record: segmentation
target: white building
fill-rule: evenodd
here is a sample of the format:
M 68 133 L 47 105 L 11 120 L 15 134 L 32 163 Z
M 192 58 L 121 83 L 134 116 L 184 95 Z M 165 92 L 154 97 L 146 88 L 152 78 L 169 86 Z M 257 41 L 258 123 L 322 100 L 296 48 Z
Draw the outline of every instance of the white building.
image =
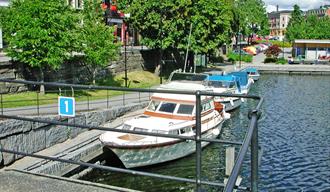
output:
M 270 31 L 270 36 L 279 38 L 279 40 L 283 40 L 283 39 L 285 35 L 286 29 L 288 25 L 289 21 L 291 17 L 291 12 L 293 11 L 283 10 L 285 11 L 280 11 L 272 12 L 268 14 L 268 18 Z

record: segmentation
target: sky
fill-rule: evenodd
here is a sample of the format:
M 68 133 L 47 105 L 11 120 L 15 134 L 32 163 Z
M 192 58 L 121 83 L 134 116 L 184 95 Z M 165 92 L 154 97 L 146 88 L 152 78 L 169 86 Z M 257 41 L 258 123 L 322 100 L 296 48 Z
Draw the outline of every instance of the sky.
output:
M 301 10 L 306 11 L 306 10 L 318 8 L 323 5 L 330 5 L 330 0 L 263 0 L 265 3 L 267 10 L 267 12 L 276 11 L 276 5 L 279 5 L 279 10 L 293 10 L 293 7 L 296 3 L 300 8 Z

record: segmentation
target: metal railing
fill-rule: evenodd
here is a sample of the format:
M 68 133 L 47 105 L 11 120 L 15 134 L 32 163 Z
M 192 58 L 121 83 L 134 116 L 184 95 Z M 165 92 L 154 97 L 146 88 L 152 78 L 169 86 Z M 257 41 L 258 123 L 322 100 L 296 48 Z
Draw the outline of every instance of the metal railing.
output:
M 77 111 L 88 111 L 106 107 L 109 108 L 113 106 L 112 103 L 119 103 L 123 105 L 127 105 L 129 103 L 140 103 L 143 101 L 148 101 L 150 97 L 150 94 L 143 93 L 139 92 L 132 94 L 128 94 L 124 91 L 117 90 L 117 92 L 115 95 L 111 95 L 108 91 L 113 89 L 107 89 L 106 94 L 99 95 L 95 96 L 89 93 L 97 90 L 105 90 L 103 89 L 99 89 L 87 88 L 85 87 L 80 90 L 71 90 L 72 87 L 65 87 L 71 89 L 63 89 L 63 91 L 59 85 L 58 90 L 47 90 L 45 94 L 41 94 L 39 91 L 35 91 L 35 99 L 28 99 L 6 100 L 4 96 L 9 94 L 4 94 L 0 89 L 0 114 L 19 114 L 23 115 L 27 114 L 34 115 L 57 114 L 57 104 L 58 96 L 73 96 L 77 99 L 76 106 Z M 12 107 L 10 106 L 17 102 L 26 102 L 33 103 L 33 106 L 24 106 Z M 12 83 L 25 82 L 24 84 L 32 85 L 36 85 L 31 82 L 27 81 L 15 80 L 8 80 L 7 78 L 6 83 Z M 42 96 L 52 94 L 53 97 L 42 98 Z M 74 95 L 75 91 L 77 93 Z
M 226 94 L 219 94 L 210 92 L 198 91 L 176 91 L 172 90 L 150 89 L 124 88 L 118 87 L 96 86 L 53 83 L 45 83 L 25 81 L 0 79 L 0 82 L 6 82 L 39 85 L 46 85 L 50 87 L 62 87 L 82 89 L 107 90 L 114 90 L 128 92 L 155 93 L 153 92 L 192 95 L 196 95 L 196 106 L 201 106 L 201 96 L 204 95 L 211 96 L 236 97 L 254 99 L 259 101 L 255 109 L 249 113 L 250 122 L 249 127 L 243 142 L 225 140 L 202 138 L 201 129 L 201 107 L 196 107 L 196 135 L 194 136 L 173 135 L 158 133 L 138 131 L 120 129 L 97 126 L 73 124 L 59 121 L 36 119 L 32 118 L 1 114 L 0 118 L 11 119 L 59 125 L 75 127 L 92 130 L 91 129 L 106 131 L 109 131 L 159 137 L 172 138 L 183 140 L 192 140 L 196 142 L 196 178 L 192 179 L 145 172 L 108 166 L 99 165 L 60 158 L 39 155 L 8 149 L 0 148 L 1 152 L 11 153 L 15 154 L 62 162 L 88 167 L 96 168 L 105 170 L 153 177 L 158 178 L 190 183 L 195 183 L 197 192 L 202 191 L 202 185 L 207 185 L 221 187 L 227 192 L 232 191 L 235 189 L 250 190 L 254 192 L 258 191 L 258 129 L 257 122 L 260 115 L 260 108 L 264 98 L 258 96 L 248 95 Z M 241 145 L 235 164 L 226 184 L 217 182 L 202 180 L 201 168 L 202 166 L 202 142 L 218 143 L 232 145 Z M 251 188 L 246 187 L 236 186 L 236 181 L 240 172 L 245 157 L 250 146 L 251 152 Z

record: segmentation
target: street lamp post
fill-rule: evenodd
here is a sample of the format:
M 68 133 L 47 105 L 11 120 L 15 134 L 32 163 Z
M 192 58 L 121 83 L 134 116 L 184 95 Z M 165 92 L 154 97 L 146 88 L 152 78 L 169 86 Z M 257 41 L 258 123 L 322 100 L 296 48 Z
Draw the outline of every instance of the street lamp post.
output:
M 124 61 L 125 75 L 125 87 L 128 87 L 127 82 L 128 78 L 127 77 L 127 54 L 126 39 L 126 29 L 125 29 L 124 44 Z
M 283 36 L 282 43 L 282 56 L 284 60 L 284 38 Z
M 238 46 L 240 46 L 239 53 L 239 59 L 240 57 L 239 62 L 239 69 L 241 69 L 241 65 L 242 55 L 241 56 L 242 52 L 241 54 L 242 50 L 241 44 L 242 46 L 241 39 L 241 35 L 239 31 L 238 35 L 239 33 L 239 41 L 240 45 Z

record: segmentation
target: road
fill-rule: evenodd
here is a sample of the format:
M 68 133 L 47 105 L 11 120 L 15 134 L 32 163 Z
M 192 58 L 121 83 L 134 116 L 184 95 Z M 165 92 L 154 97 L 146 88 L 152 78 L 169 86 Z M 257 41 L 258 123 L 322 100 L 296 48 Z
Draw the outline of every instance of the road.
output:
M 263 63 L 265 58 L 266 58 L 266 56 L 263 52 L 261 53 L 260 53 L 255 56 L 254 56 L 253 60 L 253 64 L 259 65 L 260 64 L 265 64 Z M 284 48 L 284 54 L 282 53 L 279 54 L 279 57 L 283 57 L 283 55 L 286 60 L 290 55 L 291 57 L 291 54 L 292 48 Z

